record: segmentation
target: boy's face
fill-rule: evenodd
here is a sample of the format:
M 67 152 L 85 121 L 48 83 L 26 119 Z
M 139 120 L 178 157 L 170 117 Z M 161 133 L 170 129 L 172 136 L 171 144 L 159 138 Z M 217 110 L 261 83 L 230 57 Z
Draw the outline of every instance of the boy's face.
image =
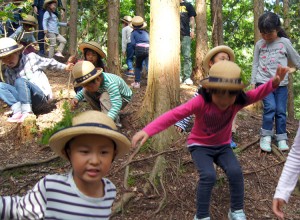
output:
M 96 192 L 103 192 L 103 186 L 101 180 L 103 177 L 107 175 L 109 171 L 116 152 L 115 153 L 114 145 L 112 140 L 106 137 L 98 135 L 86 134 L 88 135 L 81 135 L 76 137 L 71 141 L 70 146 L 68 153 L 73 170 L 73 174 L 76 185 L 80 191 L 89 196 L 96 197 L 101 196 Z M 92 191 L 95 194 L 90 195 Z
M 98 57 L 96 52 L 92 50 L 87 50 L 86 55 L 86 60 L 94 64 L 95 67 L 97 64 Z
M 101 80 L 102 81 L 100 76 L 97 77 L 89 82 L 82 85 L 83 88 L 89 92 L 97 92 L 101 84 Z
M 18 51 L 17 52 L 10 54 L 4 57 L 0 58 L 5 65 L 6 65 L 10 68 L 18 67 L 17 66 L 19 62 L 20 57 L 20 53 L 22 52 Z

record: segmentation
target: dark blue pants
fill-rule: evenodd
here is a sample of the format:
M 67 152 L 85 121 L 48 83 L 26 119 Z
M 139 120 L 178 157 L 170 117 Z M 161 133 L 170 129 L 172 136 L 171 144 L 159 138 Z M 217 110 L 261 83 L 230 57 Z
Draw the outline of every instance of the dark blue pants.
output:
M 149 47 L 137 47 L 139 46 L 135 47 L 136 64 L 135 71 L 135 82 L 140 82 L 141 80 L 141 74 L 143 66 L 143 62 L 144 60 L 147 64 L 148 66 L 148 59 L 149 51 Z
M 37 15 L 38 23 L 38 30 L 39 28 L 38 37 L 39 50 L 40 54 L 44 55 L 45 53 L 45 45 L 44 47 L 45 42 L 44 39 L 45 35 L 43 29 L 43 16 L 45 12 L 45 10 L 41 9 L 39 9 L 38 12 L 38 17 Z
M 202 218 L 209 217 L 209 209 L 211 193 L 214 185 L 216 181 L 216 172 L 214 168 L 213 163 L 215 163 L 223 169 L 229 181 L 230 192 L 231 200 L 231 204 L 230 206 L 232 211 L 243 209 L 244 203 L 244 183 L 242 171 L 240 165 L 231 148 L 230 145 L 223 145 L 221 146 L 211 146 L 207 147 L 201 146 L 192 146 L 188 148 L 190 152 L 194 163 L 200 175 L 200 179 L 198 183 L 197 192 L 197 210 L 196 214 L 197 218 Z

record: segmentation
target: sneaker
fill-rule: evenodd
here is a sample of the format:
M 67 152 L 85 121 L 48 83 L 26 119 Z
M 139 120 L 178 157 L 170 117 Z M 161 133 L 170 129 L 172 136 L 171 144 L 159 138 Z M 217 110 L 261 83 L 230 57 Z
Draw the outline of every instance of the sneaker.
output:
M 125 75 L 128 77 L 135 77 L 135 74 L 133 72 L 127 71 L 129 72 L 125 72 Z
M 14 114 L 9 118 L 8 117 L 7 122 L 13 122 L 11 123 L 15 122 L 18 122 L 21 117 L 22 117 L 22 113 L 20 112 L 18 112 Z
M 56 54 L 55 52 L 55 56 L 60 57 L 64 57 L 62 53 L 61 52 L 57 52 Z
M 115 123 L 118 128 L 122 128 L 122 124 L 120 122 L 120 116 L 118 115 L 115 120 Z
M 140 83 L 138 82 L 133 82 L 131 85 L 132 88 L 140 88 Z
M 228 214 L 228 219 L 231 220 L 246 220 L 246 216 L 243 210 L 241 209 L 242 210 L 237 210 L 233 212 L 231 212 L 231 209 Z
M 271 152 L 271 136 L 262 136 L 260 139 L 260 146 L 261 150 L 268 152 Z
M 23 116 L 18 120 L 18 123 L 22 123 L 26 120 L 32 118 L 33 120 L 33 117 L 35 121 L 35 115 L 32 113 L 27 112 L 21 115 Z
M 188 85 L 193 85 L 193 81 L 189 78 L 188 78 L 182 83 Z
M 232 138 L 231 137 L 231 141 L 230 144 L 231 148 L 235 149 L 237 146 L 238 145 L 234 142 Z
M 195 215 L 193 220 L 210 220 L 210 217 L 200 218 L 202 219 L 197 218 L 196 215 Z
M 282 140 L 278 141 L 278 145 L 277 143 L 278 148 L 282 151 L 286 151 L 290 149 L 289 148 L 286 142 L 286 140 Z

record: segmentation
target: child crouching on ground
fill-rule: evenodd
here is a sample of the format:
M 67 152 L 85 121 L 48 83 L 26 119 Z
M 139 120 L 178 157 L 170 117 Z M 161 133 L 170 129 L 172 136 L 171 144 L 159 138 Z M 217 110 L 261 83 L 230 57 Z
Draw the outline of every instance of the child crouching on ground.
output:
M 72 70 L 73 77 L 74 77 L 74 87 L 82 86 L 84 88 L 78 92 L 75 97 L 71 100 L 71 104 L 73 108 L 77 106 L 79 101 L 86 100 L 94 110 L 98 110 L 107 114 L 111 118 L 115 121 L 117 126 L 121 127 L 119 114 L 122 109 L 126 106 L 131 99 L 132 95 L 132 91 L 131 90 L 126 83 L 122 78 L 114 74 L 103 72 L 102 69 L 97 70 L 91 62 L 87 61 L 80 61 L 75 64 Z
M 42 179 L 23 197 L 15 196 L 13 197 L 9 196 L 1 197 L 0 202 L 0 211 L 2 219 L 105 219 L 109 219 L 112 205 L 116 196 L 116 187 L 109 179 L 104 178 L 108 173 L 113 161 L 125 155 L 129 150 L 130 146 L 130 142 L 123 134 L 119 133 L 113 121 L 103 113 L 96 111 L 87 111 L 73 118 L 72 126 L 61 130 L 57 132 L 50 138 L 49 143 L 52 150 L 61 157 L 70 161 L 72 168 L 69 173 L 61 175 L 61 174 L 48 175 Z
M 167 112 L 150 123 L 145 128 L 134 135 L 132 139 L 132 146 L 136 147 L 138 143 L 144 144 L 148 138 L 164 130 L 178 121 L 190 115 L 195 114 L 195 122 L 187 141 L 188 147 L 195 165 L 199 172 L 200 178 L 197 189 L 197 211 L 194 219 L 210 219 L 209 210 L 211 193 L 216 180 L 216 172 L 213 165 L 214 162 L 225 171 L 229 181 L 231 200 L 230 209 L 228 214 L 229 220 L 243 220 L 247 218 L 244 212 L 244 185 L 243 174 L 239 163 L 230 145 L 232 122 L 237 112 L 246 106 L 260 100 L 279 86 L 280 81 L 282 81 L 288 69 L 279 66 L 275 77 L 256 89 L 247 92 L 243 92 L 244 85 L 241 81 L 241 69 L 234 63 L 230 61 L 224 61 L 216 63 L 212 66 L 209 72 L 209 77 L 201 82 L 202 87 L 199 92 L 200 95 L 181 105 Z

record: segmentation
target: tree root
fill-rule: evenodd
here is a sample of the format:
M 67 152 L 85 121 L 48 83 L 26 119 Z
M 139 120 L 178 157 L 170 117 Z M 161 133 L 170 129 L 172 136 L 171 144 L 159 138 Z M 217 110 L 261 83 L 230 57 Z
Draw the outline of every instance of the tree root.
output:
M 54 156 L 53 156 L 44 160 L 34 161 L 27 162 L 19 164 L 8 164 L 8 165 L 4 167 L 0 167 L 0 172 L 6 171 L 9 170 L 18 168 L 28 166 L 38 165 L 40 164 L 49 162 L 57 158 L 58 158 L 60 157 L 56 155 Z
M 240 150 L 241 152 L 245 150 L 249 147 L 257 143 L 260 139 L 261 138 L 257 138 L 257 139 L 250 143 L 241 147 Z
M 251 171 L 245 172 L 242 173 L 245 175 L 255 173 L 263 171 L 275 166 L 279 165 L 285 162 L 286 161 L 281 161 L 277 163 L 263 168 L 258 170 Z
M 112 209 L 112 213 L 111 216 L 113 216 L 122 211 L 124 206 L 137 194 L 134 192 L 127 192 L 123 194 L 119 202 L 115 203 L 115 204 Z

